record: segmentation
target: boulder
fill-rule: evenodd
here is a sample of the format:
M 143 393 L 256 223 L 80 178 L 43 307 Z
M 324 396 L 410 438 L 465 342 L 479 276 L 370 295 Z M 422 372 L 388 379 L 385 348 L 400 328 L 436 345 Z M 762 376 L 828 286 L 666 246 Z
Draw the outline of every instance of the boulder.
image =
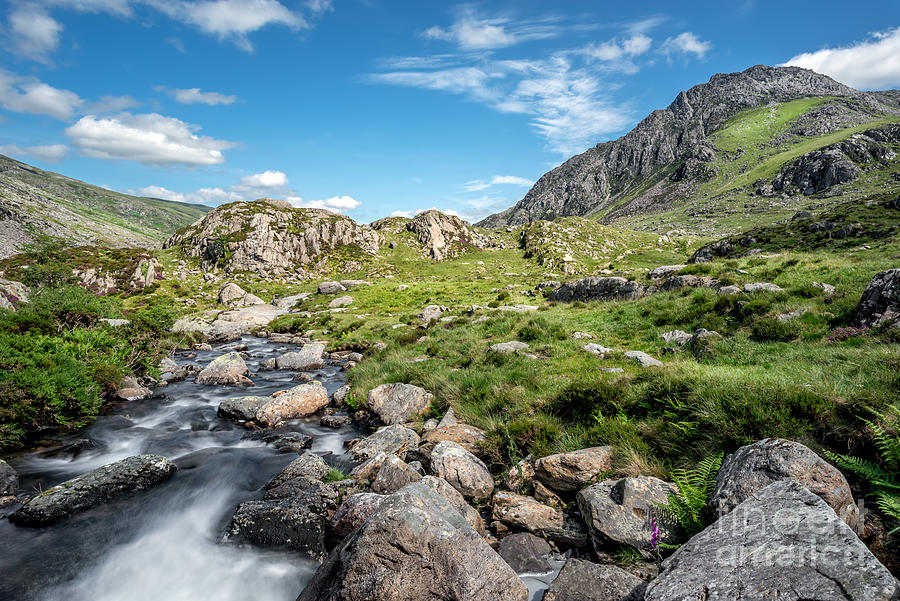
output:
M 331 531 L 338 537 L 344 537 L 364 523 L 381 505 L 387 497 L 381 494 L 371 493 L 356 493 L 347 496 L 335 512 L 330 521 Z
M 402 383 L 394 383 L 392 384 L 383 384 L 369 391 L 367 398 L 368 407 L 378 415 L 382 422 L 387 425 L 404 423 L 417 416 L 427 409 L 434 396 L 421 388 L 413 385 Z
M 439 319 L 442 313 L 449 311 L 449 308 L 439 305 L 428 305 L 423 310 L 419 317 L 426 325 Z
M 235 283 L 227 283 L 219 290 L 218 301 L 221 304 L 230 305 L 244 298 L 248 293 Z
M 752 293 L 760 291 L 771 292 L 783 292 L 782 288 L 774 284 L 765 282 L 757 282 L 753 283 L 749 283 L 744 285 L 743 289 L 745 293 Z
M 647 274 L 650 279 L 661 279 L 673 273 L 681 271 L 687 266 L 683 264 L 678 265 L 669 265 L 657 267 L 653 269 Z
M 490 346 L 490 350 L 494 352 L 506 354 L 514 353 L 514 352 L 526 350 L 529 348 L 529 344 L 519 341 L 508 341 L 510 342 L 497 343 Z
M 542 573 L 552 571 L 548 560 L 551 550 L 550 545 L 543 539 L 529 533 L 516 533 L 505 537 L 501 540 L 498 550 L 500 555 L 518 574 L 527 573 Z
M 129 376 L 122 379 L 119 389 L 116 392 L 116 397 L 121 400 L 130 401 L 142 400 L 150 396 L 153 392 L 148 388 L 142 385 L 133 377 Z
M 321 480 L 325 477 L 329 470 L 328 466 L 320 456 L 310 453 L 305 453 L 296 459 L 295 459 L 282 469 L 265 487 L 267 489 L 275 488 L 295 478 L 304 478 L 312 481 Z
M 579 491 L 577 498 L 578 505 L 587 525 L 594 547 L 598 552 L 607 546 L 610 541 L 626 545 L 649 554 L 651 529 L 651 517 L 655 515 L 662 543 L 675 544 L 681 535 L 677 527 L 659 519 L 658 505 L 667 503 L 669 495 L 678 491 L 674 486 L 656 478 L 647 476 L 641 476 L 604 481 Z
M 584 346 L 584 350 L 601 358 L 605 358 L 606 355 L 615 352 L 615 350 L 596 343 L 589 343 Z
M 346 306 L 352 304 L 354 299 L 350 296 L 341 296 L 331 300 L 328 305 L 330 308 L 334 308 Z
M 410 483 L 421 480 L 422 474 L 417 471 L 410 465 L 406 463 L 395 455 L 391 455 L 383 460 L 378 470 L 377 475 L 371 486 L 372 491 L 379 494 L 386 495 L 393 493 Z
M 895 268 L 880 272 L 874 276 L 867 286 L 852 316 L 852 323 L 857 326 L 896 328 L 900 328 L 900 269 Z
M 643 601 L 647 583 L 613 564 L 597 564 L 574 558 L 569 558 L 557 577 L 550 585 L 544 594 L 543 601 Z
M 141 455 L 130 457 L 99 468 L 46 490 L 30 500 L 8 519 L 13 522 L 22 525 L 40 526 L 61 520 L 74 514 L 107 502 L 112 499 L 130 492 L 149 488 L 162 482 L 172 476 L 177 469 L 175 465 L 163 457 L 155 455 Z
M 612 470 L 612 447 L 604 446 L 583 449 L 571 452 L 552 455 L 538 459 L 535 463 L 535 477 L 551 489 L 557 491 L 576 491 L 601 477 L 604 473 Z
M 479 459 L 460 445 L 449 441 L 442 441 L 436 445 L 430 455 L 431 463 L 430 468 L 432 475 L 442 478 L 450 484 L 467 499 L 482 500 L 489 498 L 493 491 L 494 485 L 493 479 L 486 465 Z
M 278 369 L 284 369 L 302 371 L 314 371 L 322 368 L 324 364 L 323 356 L 325 348 L 324 344 L 318 343 L 311 343 L 303 346 L 301 350 L 288 352 L 276 358 L 276 365 Z
M 405 487 L 385 500 L 370 518 L 348 536 L 318 569 L 297 601 L 527 601 L 528 590 L 514 572 L 446 500 L 423 483 L 414 483 Z
M 294 419 L 311 415 L 328 405 L 329 401 L 327 390 L 320 382 L 313 382 L 297 386 L 282 394 L 275 397 L 264 403 L 258 408 L 255 418 L 257 422 L 272 427 L 277 427 L 285 420 Z
M 249 370 L 242 357 L 236 352 L 232 351 L 215 359 L 207 365 L 208 366 L 199 372 L 196 378 L 197 383 L 207 385 L 252 385 L 252 381 L 248 378 Z
M 470 425 L 458 423 L 451 425 L 444 425 L 444 419 L 436 428 L 435 428 L 423 435 L 421 444 L 425 452 L 430 452 L 437 443 L 444 441 L 450 441 L 458 444 L 471 453 L 478 451 L 480 446 L 486 439 L 486 435 L 483 430 Z
M 679 346 L 685 346 L 691 339 L 691 334 L 682 330 L 674 330 L 663 333 L 660 337 L 666 342 L 675 344 Z
M 643 367 L 659 367 L 664 365 L 662 362 L 646 353 L 642 351 L 625 351 L 625 357 L 639 364 Z
M 12 496 L 18 493 L 18 475 L 14 469 L 6 462 L 0 458 L 0 497 Z
M 380 453 L 395 454 L 401 457 L 405 456 L 406 451 L 418 447 L 420 440 L 418 434 L 414 431 L 399 425 L 389 425 L 381 428 L 371 435 L 352 446 L 349 452 L 358 460 L 365 460 L 374 457 Z
M 733 295 L 741 293 L 742 289 L 737 286 L 733 285 L 721 286 L 717 291 L 717 294 L 722 295 Z
M 564 528 L 564 515 L 558 510 L 538 502 L 534 498 L 504 491 L 499 491 L 493 496 L 492 513 L 492 518 L 514 528 L 536 533 L 540 533 Z
M 245 396 L 228 399 L 220 403 L 218 407 L 217 414 L 221 417 L 237 421 L 251 421 L 255 420 L 257 411 L 267 402 L 272 400 L 271 397 L 255 396 Z
M 661 563 L 662 573 L 649 584 L 644 598 L 649 601 L 768 599 L 795 601 L 815 599 L 867 601 L 895 601 L 900 594 L 896 580 L 824 501 L 793 480 L 781 480 L 773 483 L 752 495 L 732 511 L 692 538 Z
M 334 294 L 346 291 L 346 289 L 341 283 L 332 281 L 327 281 L 319 284 L 317 289 L 317 293 L 325 295 L 330 294 Z
M 645 287 L 638 283 L 621 277 L 596 277 L 592 276 L 578 281 L 566 283 L 550 293 L 549 300 L 561 302 L 588 301 L 634 300 L 644 295 Z
M 315 559 L 324 559 L 326 553 L 325 539 L 328 522 L 323 514 L 316 511 L 299 498 L 284 497 L 284 498 L 257 500 L 241 503 L 236 509 L 224 538 L 225 542 L 246 542 L 263 548 L 282 548 L 303 553 Z
M 753 444 L 742 447 L 724 460 L 716 478 L 716 484 L 709 501 L 710 508 L 720 516 L 726 514 L 752 495 L 775 481 L 784 480 L 794 480 L 804 485 L 807 489 L 821 497 L 851 528 L 856 528 L 859 515 L 849 484 L 841 472 L 801 443 L 778 439 L 764 439 Z
M 443 497 L 477 532 L 483 536 L 486 531 L 484 521 L 478 511 L 468 503 L 464 497 L 452 486 L 444 479 L 428 475 L 421 478 L 421 483 L 427 486 Z

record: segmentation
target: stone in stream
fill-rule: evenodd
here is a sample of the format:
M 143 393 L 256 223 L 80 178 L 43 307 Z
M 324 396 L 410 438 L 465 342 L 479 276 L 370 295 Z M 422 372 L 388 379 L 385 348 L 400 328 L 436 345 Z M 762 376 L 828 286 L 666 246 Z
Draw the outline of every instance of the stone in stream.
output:
M 232 351 L 215 359 L 205 368 L 198 374 L 196 379 L 197 383 L 207 385 L 253 385 L 252 381 L 248 378 L 249 370 L 242 357 L 236 352 Z
M 7 463 L 4 460 L 0 459 L 0 498 L 17 494 L 18 490 L 18 475 L 14 469 Z
M 542 601 L 642 601 L 648 584 L 644 581 L 614 565 L 593 563 L 575 558 L 570 558 L 545 593 Z
M 407 450 L 418 448 L 420 440 L 418 434 L 414 431 L 399 425 L 392 425 L 380 428 L 373 434 L 357 443 L 350 448 L 350 453 L 358 460 L 364 461 L 376 456 L 380 453 L 393 454 L 404 457 Z
M 648 586 L 644 599 L 651 601 L 770 599 L 793 601 L 817 600 L 894 601 L 900 597 L 898 582 L 825 502 L 796 481 L 780 480 L 757 492 L 716 522 L 689 540 L 661 564 L 662 572 Z
M 541 481 L 552 490 L 565 492 L 579 490 L 587 484 L 597 480 L 603 473 L 612 470 L 612 460 L 613 448 L 608 446 L 581 449 L 571 452 L 552 455 L 538 459 L 535 463 L 535 477 Z
M 271 400 L 271 397 L 257 396 L 243 396 L 224 400 L 218 405 L 217 414 L 221 417 L 237 421 L 255 421 L 256 413 L 263 404 Z
M 718 515 L 724 515 L 755 493 L 777 480 L 795 480 L 820 497 L 852 528 L 856 528 L 859 517 L 859 512 L 849 485 L 842 473 L 807 447 L 799 443 L 780 439 L 764 439 L 751 445 L 742 447 L 726 458 L 716 477 L 716 484 L 709 500 L 710 508 Z
M 256 412 L 255 419 L 258 423 L 277 428 L 284 420 L 294 419 L 311 415 L 328 405 L 329 399 L 327 391 L 321 383 L 316 381 L 294 387 L 280 395 L 276 396 L 261 404 Z
M 548 572 L 552 569 L 548 560 L 551 549 L 550 545 L 543 539 L 529 533 L 516 533 L 505 537 L 501 540 L 498 550 L 500 555 L 518 574 L 527 573 L 541 573 Z
M 387 498 L 369 518 L 334 549 L 299 597 L 300 601 L 527 601 L 528 589 L 517 575 L 445 499 L 421 481 L 409 485 Z
M 402 383 L 392 383 L 379 385 L 368 392 L 367 399 L 367 404 L 370 410 L 374 411 L 385 425 L 402 424 L 417 416 L 427 409 L 434 396 L 418 386 Z
M 285 369 L 301 371 L 311 371 L 321 369 L 324 364 L 323 356 L 325 348 L 324 344 L 318 343 L 305 344 L 300 351 L 294 351 L 286 353 L 275 359 L 278 369 Z
M 467 499 L 482 500 L 489 498 L 493 491 L 494 485 L 493 479 L 487 467 L 482 461 L 466 450 L 461 445 L 448 441 L 442 441 L 435 446 L 430 456 L 431 462 L 430 468 L 432 475 L 442 478 L 448 482 Z
M 305 453 L 290 463 L 265 486 L 266 489 L 274 488 L 292 479 L 301 477 L 311 480 L 319 480 L 323 479 L 329 470 L 328 466 L 320 456 L 309 453 Z
M 107 502 L 126 493 L 149 488 L 162 482 L 172 476 L 177 469 L 175 465 L 164 457 L 155 455 L 140 455 L 130 457 L 99 468 L 46 490 L 30 500 L 25 505 L 9 518 L 12 522 L 22 525 L 42 525 L 49 524 Z

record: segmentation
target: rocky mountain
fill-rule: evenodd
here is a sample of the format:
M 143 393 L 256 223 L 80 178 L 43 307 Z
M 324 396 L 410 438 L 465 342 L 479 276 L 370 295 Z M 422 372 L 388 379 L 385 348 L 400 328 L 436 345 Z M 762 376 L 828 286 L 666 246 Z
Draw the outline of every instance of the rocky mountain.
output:
M 770 179 L 785 163 L 851 136 L 862 125 L 878 126 L 899 120 L 898 95 L 892 92 L 863 93 L 824 76 L 802 68 L 755 66 L 742 72 L 714 75 L 709 82 L 681 92 L 666 109 L 654 111 L 626 135 L 614 141 L 601 143 L 545 174 L 518 204 L 477 224 L 483 227 L 496 227 L 564 216 L 596 216 L 606 223 L 637 214 L 669 209 L 702 196 L 711 196 L 751 187 L 750 175 Z M 736 128 L 732 120 L 753 108 L 758 110 Z
M 445 214 L 433 209 L 418 214 L 412 219 L 397 217 L 380 219 L 371 224 L 372 229 L 398 234 L 402 232 L 411 232 L 422 247 L 424 254 L 437 261 L 456 257 L 473 248 L 485 248 L 493 246 L 502 246 L 502 241 L 479 228 L 474 227 L 455 216 Z
M 350 218 L 320 209 L 296 208 L 284 200 L 260 199 L 252 202 L 235 202 L 218 207 L 193 224 L 179 230 L 165 242 L 164 248 L 179 247 L 186 255 L 202 259 L 204 269 L 208 270 L 220 267 L 228 273 L 243 272 L 271 273 L 275 275 L 284 275 L 292 272 L 303 279 L 309 271 L 322 269 L 329 260 L 346 262 L 344 269 L 348 271 L 359 269 L 359 259 L 372 256 L 378 252 L 381 240 L 377 232 L 366 226 L 361 226 Z
M 209 207 L 150 198 L 134 197 L 91 185 L 56 173 L 44 171 L 0 154 L 0 258 L 10 257 L 41 234 L 66 240 L 73 246 L 92 244 L 108 247 L 157 247 L 174 230 L 192 222 L 206 213 Z

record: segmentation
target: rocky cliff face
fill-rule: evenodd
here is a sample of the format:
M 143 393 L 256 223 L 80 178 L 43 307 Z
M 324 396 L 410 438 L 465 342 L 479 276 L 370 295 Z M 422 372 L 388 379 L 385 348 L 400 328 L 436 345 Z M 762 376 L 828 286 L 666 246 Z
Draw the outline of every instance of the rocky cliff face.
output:
M 177 232 L 165 242 L 164 248 L 179 246 L 187 256 L 201 258 L 204 269 L 222 268 L 227 272 L 255 272 L 268 274 L 306 276 L 310 270 L 322 269 L 329 259 L 342 259 L 347 270 L 353 270 L 353 263 L 378 252 L 381 240 L 377 232 L 366 226 L 361 226 L 348 217 L 317 209 L 295 208 L 285 201 L 269 199 L 261 199 L 253 202 L 237 202 L 219 207 L 192 225 Z
M 435 210 L 429 210 L 418 214 L 413 219 L 393 218 L 381 219 L 371 224 L 373 229 L 398 233 L 404 230 L 413 233 L 428 257 L 438 261 L 457 257 L 471 248 L 485 248 L 499 244 L 497 240 L 455 216 L 445 214 Z
M 783 102 L 808 97 L 836 97 L 854 100 L 853 110 L 861 114 L 892 111 L 888 96 L 862 93 L 839 83 L 826 76 L 801 68 L 756 66 L 742 72 L 714 75 L 709 82 L 682 92 L 666 109 L 654 111 L 629 133 L 615 141 L 603 143 L 569 160 L 543 176 L 520 202 L 506 211 L 490 216 L 477 225 L 495 227 L 563 216 L 581 216 L 604 212 L 611 218 L 644 210 L 664 207 L 674 199 L 683 198 L 693 192 L 692 184 L 716 175 L 706 167 L 716 158 L 716 151 L 709 142 L 709 136 L 742 110 L 775 102 Z M 809 135 L 809 130 L 825 127 L 840 128 L 849 118 L 845 112 L 831 107 L 817 119 L 802 123 L 797 135 Z

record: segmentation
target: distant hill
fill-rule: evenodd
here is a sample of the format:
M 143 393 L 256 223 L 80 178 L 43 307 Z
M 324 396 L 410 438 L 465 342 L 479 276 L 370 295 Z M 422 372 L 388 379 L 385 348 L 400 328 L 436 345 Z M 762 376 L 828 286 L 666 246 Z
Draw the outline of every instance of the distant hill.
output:
M 174 231 L 199 219 L 209 211 L 210 207 L 150 198 L 135 197 L 97 187 L 56 173 L 44 171 L 0 154 L 0 258 L 8 257 L 42 234 L 64 239 L 74 245 L 98 245 L 108 247 L 158 247 Z
M 564 216 L 592 216 L 604 223 L 619 222 L 623 225 L 662 232 L 680 226 L 696 234 L 712 235 L 737 231 L 759 221 L 773 221 L 788 216 L 813 198 L 828 198 L 858 188 L 864 195 L 887 184 L 900 186 L 896 178 L 886 177 L 900 169 L 893 151 L 900 140 L 891 124 L 900 123 L 900 92 L 863 93 L 804 68 L 756 66 L 739 73 L 719 74 L 681 94 L 665 109 L 654 111 L 625 136 L 614 141 L 601 143 L 543 175 L 523 199 L 514 206 L 477 224 L 486 227 L 499 227 Z

